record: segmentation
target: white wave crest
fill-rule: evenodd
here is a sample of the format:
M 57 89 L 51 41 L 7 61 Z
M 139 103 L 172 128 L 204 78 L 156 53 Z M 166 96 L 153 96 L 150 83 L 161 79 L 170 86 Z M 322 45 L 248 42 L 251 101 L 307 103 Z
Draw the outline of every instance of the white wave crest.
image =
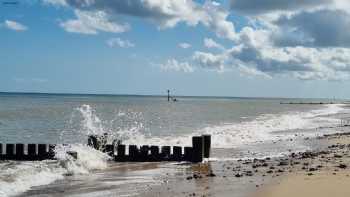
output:
M 339 104 L 340 105 L 326 105 L 321 109 L 313 110 L 306 112 L 288 112 L 281 114 L 266 114 L 259 116 L 254 120 L 218 125 L 209 126 L 198 130 L 183 136 L 171 136 L 171 135 L 163 137 L 151 136 L 147 136 L 135 128 L 134 130 L 120 131 L 124 136 L 128 136 L 127 140 L 123 141 L 127 144 L 143 144 L 166 145 L 182 145 L 186 146 L 191 145 L 191 136 L 195 135 L 208 134 L 212 135 L 212 146 L 216 148 L 231 148 L 240 146 L 244 144 L 248 144 L 263 141 L 268 141 L 292 137 L 300 131 L 308 129 L 315 129 L 322 127 L 326 127 L 337 126 L 339 119 L 330 116 L 344 110 L 343 105 Z M 284 131 L 290 131 L 293 130 L 292 134 Z M 315 133 L 310 133 L 310 135 L 315 135 Z
M 17 195 L 18 194 L 26 191 L 32 187 L 49 184 L 59 179 L 63 179 L 65 175 L 82 174 L 86 174 L 94 170 L 104 169 L 107 168 L 107 161 L 109 158 L 106 154 L 102 153 L 84 145 L 73 145 L 69 146 L 57 146 L 56 153 L 57 161 L 52 160 L 20 162 L 4 162 L 0 164 L 0 195 L 1 197 Z M 75 151 L 79 154 L 76 160 L 66 153 L 68 151 Z

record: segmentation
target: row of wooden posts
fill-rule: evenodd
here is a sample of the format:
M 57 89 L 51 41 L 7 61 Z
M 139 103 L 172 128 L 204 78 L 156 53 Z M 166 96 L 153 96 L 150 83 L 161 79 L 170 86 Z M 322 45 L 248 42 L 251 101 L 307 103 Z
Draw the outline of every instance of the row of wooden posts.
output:
M 55 146 L 57 145 L 49 144 L 51 145 L 43 144 L 4 144 L 6 145 L 0 144 L 0 160 L 22 160 L 33 161 L 37 160 L 54 159 L 55 153 Z M 25 146 L 27 150 L 25 153 Z M 4 151 L 4 148 L 6 148 L 6 151 Z
M 211 135 L 204 135 L 200 136 L 196 136 L 192 137 L 192 147 L 170 146 L 156 146 L 142 145 L 144 146 L 130 145 L 128 147 L 128 154 L 126 154 L 126 145 L 119 144 L 115 146 L 111 144 L 107 144 L 101 147 L 93 147 L 107 153 L 111 156 L 113 156 L 116 162 L 146 162 L 169 161 L 179 161 L 202 162 L 204 158 L 210 158 L 211 140 Z
M 192 147 L 170 146 L 156 146 L 142 145 L 144 146 L 131 145 L 127 146 L 122 144 L 117 145 L 96 143 L 94 144 L 89 143 L 90 146 L 107 153 L 114 158 L 115 162 L 145 162 L 168 161 L 179 161 L 202 162 L 204 158 L 210 158 L 211 140 L 211 135 L 203 135 L 201 136 L 196 136 L 192 137 Z M 51 159 L 55 159 L 55 149 L 56 145 L 52 144 L 4 144 L 0 144 L 0 160 L 15 160 L 30 161 Z M 69 151 L 67 153 L 76 158 L 78 157 L 76 152 Z M 93 139 L 98 139 L 95 135 Z M 98 144 L 101 146 L 96 146 Z

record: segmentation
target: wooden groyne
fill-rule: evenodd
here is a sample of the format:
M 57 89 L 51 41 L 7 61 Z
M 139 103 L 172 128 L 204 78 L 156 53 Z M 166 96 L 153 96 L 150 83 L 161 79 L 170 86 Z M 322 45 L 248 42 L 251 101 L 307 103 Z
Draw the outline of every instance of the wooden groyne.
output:
M 334 104 L 341 104 L 343 103 L 329 102 L 280 102 L 280 104 L 284 104 L 295 105 L 319 105 Z
M 54 159 L 55 153 L 55 146 L 57 145 L 47 144 L 0 144 L 0 160 L 11 160 L 28 161 L 45 160 L 50 159 Z M 26 152 L 24 151 L 27 150 Z
M 211 140 L 211 135 L 203 135 L 201 136 L 196 136 L 192 137 L 192 147 L 170 146 L 164 146 L 144 145 L 140 146 L 134 145 L 128 145 L 128 146 L 120 144 L 115 147 L 110 144 L 106 145 L 103 152 L 107 152 L 110 156 L 113 156 L 116 162 L 148 162 L 171 161 L 181 161 L 198 162 L 202 162 L 204 158 L 210 158 Z M 128 148 L 128 151 L 125 150 Z
M 211 135 L 203 135 L 201 136 L 196 136 L 192 137 L 192 147 L 170 146 L 164 146 L 144 145 L 140 146 L 134 145 L 126 145 L 120 144 L 116 145 L 112 144 L 106 144 L 104 140 L 100 141 L 96 136 L 89 136 L 88 145 L 109 155 L 117 162 L 148 162 L 171 161 L 203 162 L 203 158 L 210 158 L 211 140 Z M 41 160 L 55 159 L 55 147 L 58 145 L 52 144 L 0 144 L 0 160 L 34 161 Z M 79 157 L 76 152 L 69 151 L 68 154 L 75 158 Z

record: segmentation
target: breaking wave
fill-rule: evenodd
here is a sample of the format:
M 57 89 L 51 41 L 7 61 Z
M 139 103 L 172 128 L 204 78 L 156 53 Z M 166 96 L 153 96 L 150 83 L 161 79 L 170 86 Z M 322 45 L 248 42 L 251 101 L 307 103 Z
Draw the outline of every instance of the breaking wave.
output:
M 215 148 L 233 148 L 241 145 L 253 143 L 259 141 L 267 141 L 292 137 L 296 134 L 314 128 L 315 132 L 306 133 L 313 136 L 316 132 L 316 128 L 336 126 L 340 120 L 331 115 L 344 111 L 343 105 L 325 105 L 321 109 L 304 112 L 289 112 L 281 114 L 267 114 L 261 115 L 250 121 L 246 121 L 205 127 L 184 135 L 178 135 L 158 136 L 142 133 L 144 129 L 142 122 L 135 121 L 126 128 L 115 130 L 106 127 L 90 105 L 83 105 L 76 109 L 81 115 L 82 119 L 81 124 L 80 134 L 85 137 L 91 134 L 98 134 L 109 133 L 112 140 L 115 136 L 123 140 L 125 144 L 180 145 L 184 146 L 191 145 L 191 136 L 203 134 L 212 134 L 212 146 Z M 62 179 L 67 175 L 82 174 L 86 174 L 92 171 L 107 168 L 107 162 L 109 158 L 106 154 L 102 153 L 84 145 L 78 144 L 74 144 L 69 146 L 58 146 L 56 152 L 57 161 L 16 162 L 8 161 L 0 163 L 0 196 L 12 196 L 26 191 L 32 187 L 51 183 L 57 180 Z M 75 151 L 79 154 L 77 161 L 65 153 L 68 151 Z M 126 116 L 126 112 L 119 112 L 116 117 L 121 117 Z
M 319 134 L 317 129 L 324 127 L 334 127 L 339 124 L 340 120 L 332 115 L 339 113 L 344 110 L 345 110 L 340 103 L 339 105 L 326 105 L 321 109 L 313 110 L 306 112 L 289 112 L 281 114 L 267 114 L 261 115 L 250 121 L 245 121 L 237 123 L 231 123 L 219 125 L 215 125 L 202 128 L 188 134 L 179 136 L 173 135 L 159 137 L 145 134 L 140 131 L 140 127 L 136 126 L 125 130 L 119 130 L 115 135 L 122 138 L 126 144 L 143 144 L 166 145 L 191 145 L 191 136 L 195 135 L 208 134 L 212 134 L 212 146 L 215 148 L 232 148 L 256 142 L 276 140 L 289 138 L 301 133 L 305 136 L 313 136 Z M 314 131 L 305 133 L 306 130 L 312 130 Z

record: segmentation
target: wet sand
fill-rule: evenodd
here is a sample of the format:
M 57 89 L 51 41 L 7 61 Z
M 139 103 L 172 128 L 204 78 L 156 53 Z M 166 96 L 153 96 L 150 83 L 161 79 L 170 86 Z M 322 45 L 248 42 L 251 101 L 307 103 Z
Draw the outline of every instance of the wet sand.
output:
M 274 182 L 258 191 L 254 196 L 257 197 L 278 197 L 282 196 L 287 197 L 298 196 L 337 197 L 350 196 L 350 171 L 349 167 L 350 161 L 350 138 L 349 134 L 343 134 L 339 135 L 331 135 L 322 139 L 327 141 L 331 144 L 328 148 L 330 153 L 323 156 L 312 159 L 312 165 L 322 165 L 322 168 L 318 168 L 314 171 L 309 166 L 308 170 L 301 169 L 295 173 L 288 174 L 279 181 Z
M 198 164 L 161 162 L 157 163 L 119 163 L 111 162 L 107 170 L 94 172 L 88 175 L 75 175 L 45 186 L 37 186 L 19 196 L 144 196 L 148 197 L 159 196 L 200 196 L 247 197 L 314 196 L 348 196 L 350 192 L 350 133 L 323 136 L 321 137 L 300 139 L 306 144 L 311 145 L 315 149 L 305 152 L 289 152 L 287 156 L 271 158 L 267 157 L 261 158 L 238 160 L 227 160 L 209 161 Z M 278 142 L 282 144 L 293 143 L 289 140 Z M 350 128 L 343 128 L 342 132 L 350 130 Z
M 139 196 L 221 196 L 250 197 L 313 196 L 326 197 L 350 196 L 350 132 L 343 134 L 338 134 L 328 135 L 314 139 L 303 139 L 318 144 L 318 148 L 312 151 L 292 153 L 285 157 L 256 159 L 240 160 L 236 162 L 231 161 L 219 162 L 212 162 L 196 165 L 192 165 L 184 175 L 179 175 L 165 183 L 152 188 Z

